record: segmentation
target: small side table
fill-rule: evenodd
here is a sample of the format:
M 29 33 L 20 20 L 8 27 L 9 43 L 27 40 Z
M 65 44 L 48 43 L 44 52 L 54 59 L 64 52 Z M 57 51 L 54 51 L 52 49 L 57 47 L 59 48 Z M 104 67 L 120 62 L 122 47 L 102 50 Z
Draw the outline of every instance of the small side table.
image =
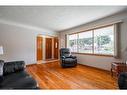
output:
M 121 72 L 127 72 L 127 64 L 120 62 L 112 62 L 111 65 L 111 72 L 112 78 L 114 73 L 115 73 L 117 77 Z

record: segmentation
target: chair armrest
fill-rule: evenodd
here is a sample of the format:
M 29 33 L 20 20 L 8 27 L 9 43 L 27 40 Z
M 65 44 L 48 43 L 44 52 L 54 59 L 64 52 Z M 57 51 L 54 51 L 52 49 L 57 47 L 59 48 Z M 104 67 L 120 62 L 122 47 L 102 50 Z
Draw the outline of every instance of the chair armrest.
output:
M 64 59 L 67 57 L 63 56 L 60 58 Z
M 3 68 L 3 75 L 5 75 L 11 73 L 12 73 L 26 69 L 25 68 L 25 62 L 23 61 L 14 61 L 12 62 L 5 62 Z

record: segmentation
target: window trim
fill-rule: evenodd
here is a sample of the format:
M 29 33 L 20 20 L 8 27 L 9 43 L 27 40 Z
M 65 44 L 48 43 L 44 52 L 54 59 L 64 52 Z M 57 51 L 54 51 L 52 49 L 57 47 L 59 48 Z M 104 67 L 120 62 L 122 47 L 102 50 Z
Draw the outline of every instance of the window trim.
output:
M 77 34 L 85 32 L 92 31 L 93 37 L 93 42 L 94 42 L 94 30 L 107 27 L 113 26 L 114 29 L 115 25 L 116 24 L 107 24 L 109 25 L 105 25 L 98 27 L 96 27 L 91 29 L 87 29 L 83 31 L 80 31 L 75 33 L 65 34 L 67 35 L 65 36 L 69 35 Z M 93 49 L 92 50 L 93 52 L 91 53 L 82 53 L 78 52 L 78 49 L 77 52 L 72 52 L 72 54 L 78 54 L 87 55 L 100 56 L 110 57 L 114 57 L 115 55 L 114 53 L 114 55 L 110 54 L 100 54 L 94 53 L 94 44 L 93 45 Z M 114 52 L 115 54 L 115 29 L 114 31 Z M 66 40 L 68 40 L 66 36 L 65 43 L 65 47 L 67 48 L 67 45 L 68 41 Z
M 109 26 L 113 26 L 115 24 L 107 24 L 109 25 L 105 25 L 98 27 L 96 27 L 84 30 L 74 33 L 70 33 L 66 35 L 69 35 L 76 34 L 89 31 L 97 29 L 104 28 Z

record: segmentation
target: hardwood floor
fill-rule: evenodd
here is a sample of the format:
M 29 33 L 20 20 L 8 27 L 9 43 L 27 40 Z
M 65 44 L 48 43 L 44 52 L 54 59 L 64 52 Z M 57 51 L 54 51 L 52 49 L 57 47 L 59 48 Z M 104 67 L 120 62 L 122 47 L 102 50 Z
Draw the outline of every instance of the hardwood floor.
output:
M 118 88 L 117 84 L 116 79 L 111 77 L 110 72 L 102 70 L 101 70 L 94 68 L 82 65 L 78 65 L 77 67 L 71 68 L 61 68 L 59 62 L 50 62 L 52 63 L 40 64 L 39 64 L 27 66 L 27 71 L 36 79 L 38 83 L 40 88 L 45 89 L 116 89 Z

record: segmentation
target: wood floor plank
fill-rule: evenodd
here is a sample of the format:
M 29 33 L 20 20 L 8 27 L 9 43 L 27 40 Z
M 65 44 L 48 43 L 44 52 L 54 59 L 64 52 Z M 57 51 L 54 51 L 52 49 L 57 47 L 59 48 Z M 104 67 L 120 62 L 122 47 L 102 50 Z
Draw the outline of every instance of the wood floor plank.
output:
M 78 66 L 73 68 L 61 68 L 59 62 L 55 61 L 56 62 L 52 62 L 43 64 L 37 64 L 29 66 L 27 66 L 27 70 L 29 74 L 30 74 L 35 78 L 38 83 L 40 88 L 43 89 L 118 89 L 117 81 L 116 78 L 111 77 L 110 73 L 107 71 L 102 70 L 98 69 L 83 65 L 79 65 L 78 63 Z

